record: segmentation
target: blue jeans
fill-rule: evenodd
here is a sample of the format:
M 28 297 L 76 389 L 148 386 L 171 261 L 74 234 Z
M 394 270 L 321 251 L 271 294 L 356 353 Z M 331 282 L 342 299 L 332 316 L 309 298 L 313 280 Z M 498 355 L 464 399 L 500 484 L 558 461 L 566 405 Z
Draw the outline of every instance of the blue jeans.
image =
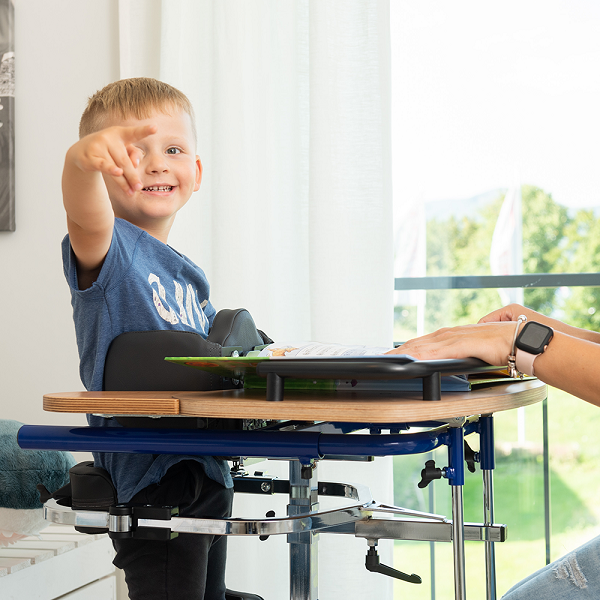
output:
M 539 570 L 515 585 L 503 596 L 503 600 L 577 600 L 596 599 L 600 598 L 600 536 L 595 538 L 558 560 Z

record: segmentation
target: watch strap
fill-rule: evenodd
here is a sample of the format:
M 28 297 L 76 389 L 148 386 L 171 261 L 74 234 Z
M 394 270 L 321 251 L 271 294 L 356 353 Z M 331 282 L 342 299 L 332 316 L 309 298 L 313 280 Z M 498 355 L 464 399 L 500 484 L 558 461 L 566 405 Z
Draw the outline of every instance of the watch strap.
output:
M 519 371 L 516 364 L 516 341 L 519 331 L 521 324 L 527 321 L 527 317 L 524 315 L 520 315 L 517 320 L 512 342 L 511 352 L 508 356 L 508 362 L 507 369 L 509 377 L 516 378 L 522 378 L 523 376 L 522 372 Z
M 516 347 L 516 366 L 517 370 L 530 376 L 534 376 L 534 366 L 533 364 L 535 360 L 540 354 L 531 354 L 524 351 Z

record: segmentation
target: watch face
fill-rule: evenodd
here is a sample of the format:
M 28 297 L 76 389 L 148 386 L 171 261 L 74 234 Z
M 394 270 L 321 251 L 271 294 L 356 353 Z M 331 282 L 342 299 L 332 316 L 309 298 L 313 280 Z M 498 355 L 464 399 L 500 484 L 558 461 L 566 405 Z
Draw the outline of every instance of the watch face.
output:
M 516 346 L 523 351 L 533 354 L 539 354 L 543 352 L 545 347 L 553 337 L 553 331 L 551 328 L 536 322 L 528 322 L 523 328 L 517 339 Z

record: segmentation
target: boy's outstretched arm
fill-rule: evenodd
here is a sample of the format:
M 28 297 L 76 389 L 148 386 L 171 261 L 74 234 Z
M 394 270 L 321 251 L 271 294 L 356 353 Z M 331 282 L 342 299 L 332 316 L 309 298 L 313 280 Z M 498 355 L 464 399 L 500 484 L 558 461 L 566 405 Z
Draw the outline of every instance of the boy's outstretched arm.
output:
M 78 281 L 80 289 L 85 289 L 91 286 L 97 277 L 110 246 L 114 224 L 114 214 L 103 176 L 111 177 L 127 195 L 132 196 L 142 185 L 136 169 L 140 158 L 139 152 L 134 146 L 135 142 L 156 132 L 154 124 L 134 127 L 111 127 L 91 134 L 81 139 L 69 149 L 66 156 L 62 182 L 63 200 L 67 215 L 67 223 L 71 246 L 77 258 Z

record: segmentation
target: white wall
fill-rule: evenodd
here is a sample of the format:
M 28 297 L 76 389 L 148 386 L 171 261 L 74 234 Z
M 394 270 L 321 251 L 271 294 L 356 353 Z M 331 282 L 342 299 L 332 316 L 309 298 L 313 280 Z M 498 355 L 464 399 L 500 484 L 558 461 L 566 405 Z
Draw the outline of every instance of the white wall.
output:
M 31 424 L 85 424 L 85 415 L 45 413 L 42 408 L 42 397 L 45 392 L 83 390 L 78 371 L 78 360 L 68 287 L 62 272 L 60 243 L 66 232 L 66 223 L 61 194 L 61 175 L 64 156 L 69 146 L 77 140 L 79 118 L 90 95 L 119 76 L 118 41 L 118 0 L 95 0 L 89 3 L 78 0 L 15 0 L 16 101 L 16 232 L 0 232 L 0 419 L 12 419 Z M 120 572 L 118 582 L 118 598 L 128 598 Z M 85 453 L 76 453 L 77 461 L 92 456 Z
M 83 390 L 78 371 L 78 361 L 68 288 L 62 272 L 60 243 L 67 230 L 61 195 L 61 173 L 65 152 L 77 138 L 78 121 L 87 99 L 95 91 L 118 77 L 118 16 L 116 0 L 95 0 L 91 2 L 76 0 L 15 0 L 16 109 L 16 232 L 0 232 L 0 418 L 13 419 L 32 424 L 76 424 L 85 422 L 84 416 L 44 413 L 42 409 L 43 392 Z

